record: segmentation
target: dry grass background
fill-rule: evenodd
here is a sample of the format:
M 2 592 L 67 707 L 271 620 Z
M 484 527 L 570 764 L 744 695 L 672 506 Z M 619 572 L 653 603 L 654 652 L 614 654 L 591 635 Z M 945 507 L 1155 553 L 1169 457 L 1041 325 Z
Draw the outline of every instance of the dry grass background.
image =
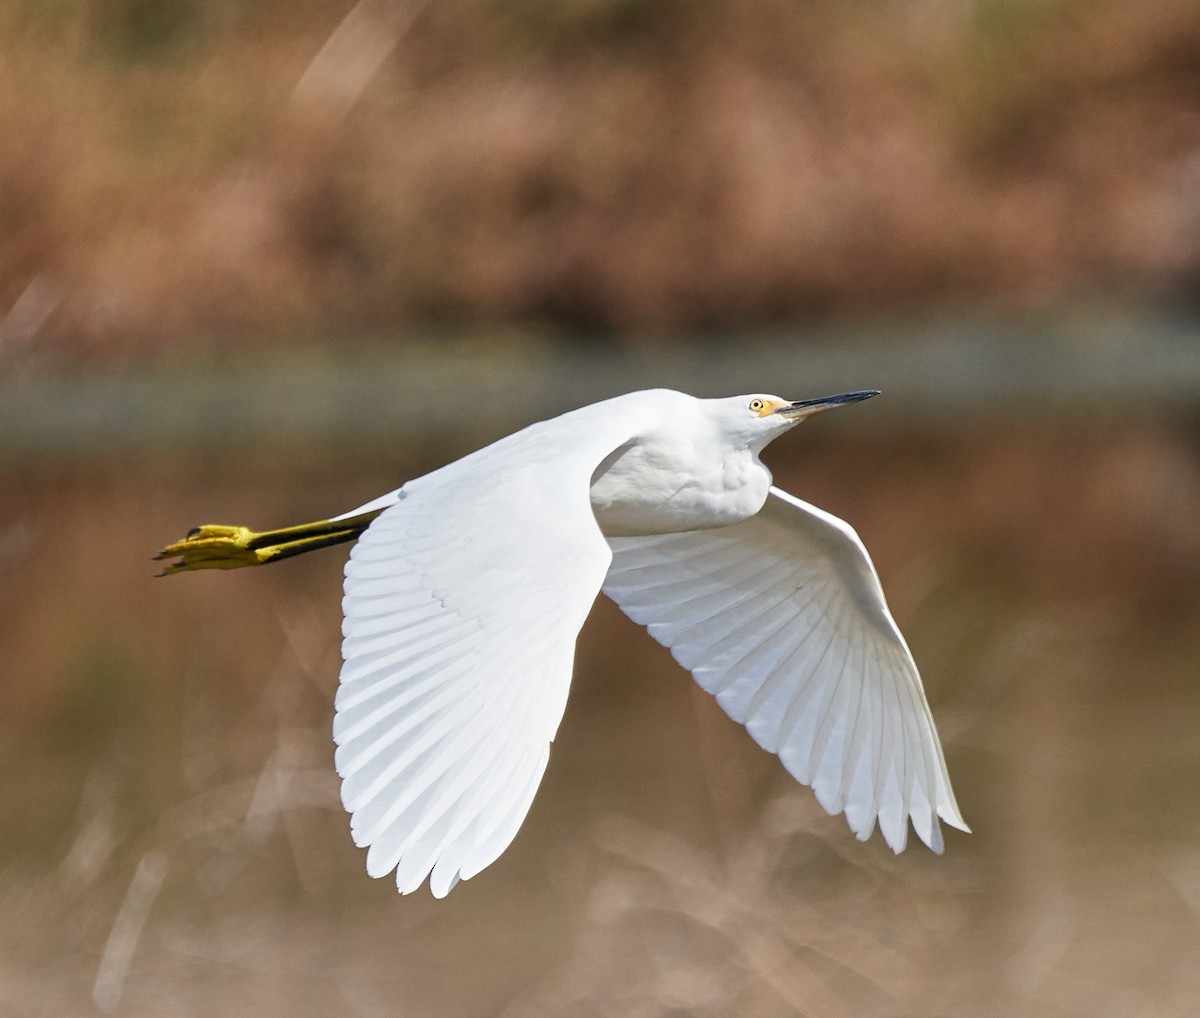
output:
M 199 519 L 279 525 L 344 509 L 437 464 L 448 452 L 428 433 L 376 448 L 293 448 L 279 435 L 220 448 L 78 456 L 3 451 L 0 505 L 0 1013 L 19 1015 L 702 1015 L 1191 1016 L 1200 1008 L 1200 626 L 1200 448 L 1193 405 L 1168 412 L 1142 405 L 1050 416 L 1023 404 L 989 417 L 862 431 L 824 422 L 770 450 L 780 483 L 854 522 L 868 542 L 926 679 L 971 836 L 951 834 L 945 858 L 858 844 L 612 606 L 600 605 L 581 639 L 574 690 L 545 783 L 519 839 L 497 864 L 440 903 L 368 880 L 337 801 L 329 732 L 342 557 L 336 551 L 259 571 L 154 581 L 148 555 Z M 683 0 L 361 0 L 17 0 L 0 8 L 0 366 L 4 394 L 44 373 L 102 371 L 117 393 L 129 371 L 210 363 L 237 374 L 249 344 L 400 345 L 413 335 L 537 327 L 571 342 L 683 343 L 687 334 L 802 322 L 1082 303 L 1195 305 L 1200 272 L 1200 8 L 1191 0 L 889 0 L 885 3 Z
M 89 356 L 289 337 L 302 330 L 349 337 L 365 329 L 518 321 L 631 336 L 976 302 L 1025 306 L 1093 298 L 1195 298 L 1200 262 L 1200 14 L 1192 0 L 1047 0 L 901 0 L 882 4 L 645 0 L 362 2 L 349 32 L 337 33 L 350 2 L 235 3 L 230 0 L 67 0 L 7 4 L 0 16 L 0 303 L 11 304 L 37 279 L 51 337 L 64 351 Z

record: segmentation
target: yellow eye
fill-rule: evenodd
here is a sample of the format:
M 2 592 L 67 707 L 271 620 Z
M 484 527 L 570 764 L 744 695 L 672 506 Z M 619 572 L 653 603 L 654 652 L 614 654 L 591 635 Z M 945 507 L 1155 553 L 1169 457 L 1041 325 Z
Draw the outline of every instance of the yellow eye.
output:
M 748 406 L 751 411 L 760 412 L 766 408 L 766 404 L 764 400 L 756 398 L 751 401 Z

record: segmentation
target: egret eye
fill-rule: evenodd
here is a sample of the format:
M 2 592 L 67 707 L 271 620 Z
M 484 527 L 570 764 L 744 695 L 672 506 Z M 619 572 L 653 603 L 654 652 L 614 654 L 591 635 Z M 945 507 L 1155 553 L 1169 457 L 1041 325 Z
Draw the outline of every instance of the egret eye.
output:
M 766 408 L 766 404 L 764 400 L 757 398 L 749 402 L 748 408 L 752 411 L 758 413 L 762 411 Z

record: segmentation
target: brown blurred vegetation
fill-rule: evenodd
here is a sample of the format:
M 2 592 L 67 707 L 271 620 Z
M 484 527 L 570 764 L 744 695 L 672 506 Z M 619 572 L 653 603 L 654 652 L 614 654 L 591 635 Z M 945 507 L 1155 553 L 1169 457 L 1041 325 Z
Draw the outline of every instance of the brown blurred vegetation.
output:
M 1193 0 L 415 0 L 16 0 L 0 6 L 0 396 L 21 416 L 49 392 L 69 428 L 5 426 L 0 493 L 0 1015 L 159 1015 L 1002 1016 L 1192 1016 L 1200 1011 L 1200 432 L 1186 370 L 1162 403 L 1151 371 L 1122 399 L 1120 361 L 1191 344 L 1187 325 L 1142 348 L 1109 309 L 1196 303 L 1200 292 L 1200 5 Z M 368 880 L 339 806 L 329 729 L 338 663 L 339 551 L 237 573 L 153 580 L 149 554 L 197 521 L 283 525 L 347 509 L 458 454 L 497 423 L 488 413 L 423 417 L 413 389 L 362 386 L 362 373 L 420 376 L 436 398 L 464 381 L 520 418 L 562 404 L 565 372 L 596 373 L 615 347 L 539 375 L 554 341 L 512 342 L 529 325 L 577 344 L 613 336 L 634 344 L 711 332 L 786 394 L 805 381 L 738 330 L 865 318 L 935 382 L 914 395 L 910 375 L 847 381 L 909 390 L 882 424 L 822 421 L 768 451 L 779 482 L 858 526 L 924 674 L 970 836 L 950 832 L 946 857 L 859 844 L 644 636 L 603 601 L 582 634 L 571 703 L 531 817 L 501 861 L 440 903 Z M 1044 350 L 1063 303 L 1101 304 L 1057 349 L 1058 378 L 998 370 L 1017 336 Z M 1011 333 L 967 329 L 913 355 L 921 318 L 966 309 L 1038 311 Z M 393 438 L 365 425 L 382 399 L 415 404 Z M 341 346 L 403 345 L 398 360 L 365 350 L 354 374 L 336 376 Z M 714 345 L 652 365 L 697 380 Z M 1114 385 L 1070 367 L 1109 343 Z M 849 325 L 824 349 L 796 329 L 786 341 L 819 360 L 860 332 Z M 182 361 L 135 391 L 133 360 Z M 227 401 L 259 398 L 288 412 L 227 414 Z M 89 389 L 32 383 L 86 377 L 107 369 Z M 237 359 L 247 344 L 279 346 L 276 357 Z M 353 415 L 312 413 L 339 394 Z M 202 422 L 171 429 L 176 401 Z M 422 376 L 434 350 L 458 352 Z M 328 371 L 330 389 L 300 384 Z
M 332 62 L 317 58 L 353 5 L 325 0 L 280 4 L 257 0 L 19 0 L 0 12 L 0 306 L 9 307 L 34 281 L 47 324 L 42 339 L 63 352 L 99 354 L 331 333 L 347 340 L 374 329 L 517 322 L 627 336 L 928 308 L 954 301 L 1026 306 L 1104 297 L 1196 300 L 1200 280 L 1200 7 L 1192 0 L 894 0 L 884 3 L 770 0 L 445 0 L 407 5 L 381 0 L 358 4 L 359 32 L 343 32 Z

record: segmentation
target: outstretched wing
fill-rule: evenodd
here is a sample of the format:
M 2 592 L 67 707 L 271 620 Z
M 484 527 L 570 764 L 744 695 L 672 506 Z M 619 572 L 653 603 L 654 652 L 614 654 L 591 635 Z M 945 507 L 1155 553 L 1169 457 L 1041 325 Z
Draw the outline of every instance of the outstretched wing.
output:
M 398 889 L 408 894 L 430 876 L 431 891 L 438 897 L 492 863 L 514 838 L 540 782 L 567 697 L 576 636 L 598 592 L 611 556 L 592 514 L 587 493 L 591 470 L 608 449 L 548 462 L 544 446 L 530 447 L 520 434 L 406 485 L 356 544 L 346 567 L 343 658 L 334 729 L 337 767 L 356 845 L 369 847 L 366 866 L 373 877 L 395 870 Z
M 843 811 L 857 836 L 866 841 L 877 821 L 888 844 L 898 853 L 906 846 L 909 816 L 919 837 L 937 853 L 943 846 L 938 817 L 966 831 L 954 799 L 939 741 L 914 661 L 889 611 L 874 568 L 857 534 L 847 523 L 774 487 L 762 511 L 753 518 L 726 528 L 656 536 L 609 538 L 615 556 L 603 588 L 633 620 L 644 625 L 762 747 L 777 754 L 795 779 L 812 787 L 821 805 L 833 815 Z

